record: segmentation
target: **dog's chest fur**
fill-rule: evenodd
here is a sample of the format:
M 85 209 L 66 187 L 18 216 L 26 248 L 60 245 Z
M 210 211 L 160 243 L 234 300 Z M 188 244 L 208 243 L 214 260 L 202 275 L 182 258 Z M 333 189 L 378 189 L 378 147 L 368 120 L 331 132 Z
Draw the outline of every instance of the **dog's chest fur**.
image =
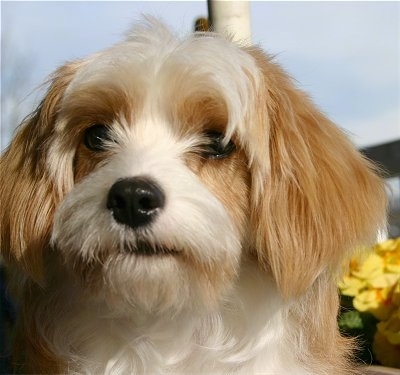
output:
M 195 312 L 185 312 L 175 316 L 168 314 L 153 316 L 133 310 L 131 316 L 116 316 L 99 303 L 79 297 L 79 292 L 72 297 L 69 310 L 60 311 L 60 324 L 54 333 L 54 345 L 59 351 L 58 355 L 74 359 L 66 364 L 68 373 L 103 374 L 235 374 L 310 374 L 295 359 L 295 354 L 287 349 L 294 347 L 288 343 L 289 338 L 290 322 L 286 315 L 287 311 L 279 297 L 272 282 L 267 281 L 265 276 L 258 272 L 255 264 L 249 264 L 241 274 L 236 286 L 219 310 L 207 313 Z M 77 293 L 71 289 L 68 293 Z

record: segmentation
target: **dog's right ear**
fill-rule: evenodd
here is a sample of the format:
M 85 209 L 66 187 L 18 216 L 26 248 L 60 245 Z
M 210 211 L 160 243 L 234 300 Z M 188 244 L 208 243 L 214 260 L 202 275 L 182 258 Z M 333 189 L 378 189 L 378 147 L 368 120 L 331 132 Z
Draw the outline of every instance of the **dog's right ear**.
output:
M 49 88 L 45 97 L 35 111 L 23 121 L 18 129 L 14 138 L 0 159 L 0 251 L 6 261 L 13 263 L 24 270 L 29 276 L 39 282 L 42 277 L 42 257 L 44 249 L 48 246 L 54 211 L 56 204 L 60 199 L 60 188 L 56 186 L 48 170 L 49 149 L 51 137 L 62 97 L 65 90 L 81 64 L 76 62 L 67 64 L 57 70 L 51 78 Z

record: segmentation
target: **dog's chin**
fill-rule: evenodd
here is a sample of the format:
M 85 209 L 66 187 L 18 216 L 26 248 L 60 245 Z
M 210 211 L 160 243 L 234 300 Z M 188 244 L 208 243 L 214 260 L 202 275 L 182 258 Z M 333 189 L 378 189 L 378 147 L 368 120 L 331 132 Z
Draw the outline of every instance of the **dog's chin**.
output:
M 142 240 L 133 245 L 127 244 L 116 251 L 87 262 L 83 259 L 68 259 L 67 267 L 72 268 L 80 283 L 86 297 L 102 303 L 107 306 L 108 314 L 130 317 L 136 312 L 149 313 L 153 315 L 168 314 L 176 315 L 183 311 L 209 311 L 215 308 L 231 288 L 237 275 L 238 265 L 238 259 L 227 259 L 223 264 L 219 264 L 217 260 L 204 263 L 194 258 L 189 249 L 179 249 L 163 244 L 155 244 Z

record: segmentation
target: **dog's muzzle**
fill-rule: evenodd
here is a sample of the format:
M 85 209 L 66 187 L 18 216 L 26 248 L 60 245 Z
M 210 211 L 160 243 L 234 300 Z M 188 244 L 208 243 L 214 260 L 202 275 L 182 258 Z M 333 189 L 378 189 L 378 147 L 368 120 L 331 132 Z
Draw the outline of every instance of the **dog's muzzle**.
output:
M 119 223 L 134 229 L 150 224 L 155 219 L 158 214 L 165 206 L 165 195 L 161 188 L 150 178 L 142 176 L 120 179 L 110 188 L 107 199 L 107 207 L 112 213 L 115 220 Z

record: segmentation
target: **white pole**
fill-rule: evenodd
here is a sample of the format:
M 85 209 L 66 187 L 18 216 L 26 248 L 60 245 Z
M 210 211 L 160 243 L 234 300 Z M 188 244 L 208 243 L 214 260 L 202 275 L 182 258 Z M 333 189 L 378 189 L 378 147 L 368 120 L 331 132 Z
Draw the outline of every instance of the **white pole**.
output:
M 238 1 L 230 0 L 208 0 L 209 10 L 211 21 L 214 31 L 220 33 L 232 35 L 234 40 L 246 43 L 251 43 L 250 8 L 249 1 L 245 0 Z

